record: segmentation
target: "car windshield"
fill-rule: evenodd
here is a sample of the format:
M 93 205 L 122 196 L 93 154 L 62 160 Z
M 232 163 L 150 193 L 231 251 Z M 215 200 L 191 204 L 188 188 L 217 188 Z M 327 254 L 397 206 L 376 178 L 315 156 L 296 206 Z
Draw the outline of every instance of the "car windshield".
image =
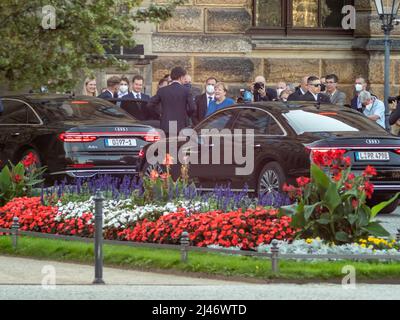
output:
M 40 104 L 42 110 L 49 119 L 53 121 L 66 121 L 99 120 L 133 120 L 135 119 L 123 110 L 110 103 L 99 99 L 95 100 L 68 100 L 54 99 L 56 100 L 42 101 Z
M 364 116 L 363 114 L 355 112 L 344 111 L 327 111 L 317 110 L 313 111 L 305 110 L 291 110 L 283 114 L 291 127 L 295 130 L 297 134 L 320 132 L 362 132 L 364 131 L 369 132 L 373 131 L 378 132 L 386 132 L 385 130 L 373 121 Z

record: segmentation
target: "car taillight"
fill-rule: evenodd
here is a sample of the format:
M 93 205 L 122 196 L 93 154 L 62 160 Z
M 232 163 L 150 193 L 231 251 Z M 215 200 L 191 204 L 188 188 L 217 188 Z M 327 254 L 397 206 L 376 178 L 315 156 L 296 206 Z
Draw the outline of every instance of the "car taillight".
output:
M 78 169 L 93 168 L 94 166 L 94 164 L 72 164 L 70 165 L 67 166 L 73 168 Z
M 159 134 L 157 133 L 146 133 L 143 138 L 147 142 L 156 142 L 160 140 L 161 138 Z
M 61 140 L 64 142 L 75 143 L 79 143 L 92 142 L 98 139 L 98 137 L 94 135 L 82 133 L 74 133 L 70 132 L 72 133 L 61 133 L 59 136 L 60 140 Z
M 400 149 L 396 149 L 395 152 L 398 154 L 400 154 Z
M 138 157 L 140 158 L 144 158 L 145 154 L 144 150 L 142 148 L 139 152 Z

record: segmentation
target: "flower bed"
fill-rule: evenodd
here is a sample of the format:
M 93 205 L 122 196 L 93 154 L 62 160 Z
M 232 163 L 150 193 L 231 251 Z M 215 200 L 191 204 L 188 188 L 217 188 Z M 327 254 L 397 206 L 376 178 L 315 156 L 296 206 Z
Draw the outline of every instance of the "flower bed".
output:
M 222 245 L 226 247 L 238 246 L 244 249 L 254 249 L 257 245 L 270 242 L 273 238 L 290 241 L 293 237 L 294 231 L 289 225 L 291 221 L 289 217 L 278 218 L 278 211 L 273 209 L 249 209 L 244 212 L 240 210 L 227 213 L 217 211 L 202 213 L 193 213 L 200 204 L 179 203 L 181 205 L 168 204 L 164 206 L 156 206 L 132 207 L 128 199 L 124 201 L 106 201 L 104 209 L 104 230 L 106 239 L 115 240 L 124 240 L 142 242 L 165 243 L 178 243 L 181 233 L 185 230 L 189 232 L 192 244 L 198 246 L 206 246 L 212 244 Z M 92 237 L 94 229 L 93 204 L 88 202 L 82 203 L 70 203 L 66 205 L 52 206 L 46 206 L 42 205 L 39 197 L 29 198 L 15 198 L 4 206 L 0 208 L 0 227 L 11 228 L 13 216 L 19 217 L 21 230 L 87 237 Z M 147 219 L 141 220 L 146 214 L 148 217 L 161 216 L 153 221 Z

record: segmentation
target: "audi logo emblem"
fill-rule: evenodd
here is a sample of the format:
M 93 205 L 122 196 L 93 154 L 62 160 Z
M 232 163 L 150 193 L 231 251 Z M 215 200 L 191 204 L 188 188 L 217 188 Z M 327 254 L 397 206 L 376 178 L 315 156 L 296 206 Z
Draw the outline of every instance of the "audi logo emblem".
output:
M 128 128 L 118 127 L 117 128 L 116 126 L 115 131 L 120 132 L 128 132 Z
M 366 142 L 368 144 L 380 144 L 380 140 L 376 139 L 367 139 Z

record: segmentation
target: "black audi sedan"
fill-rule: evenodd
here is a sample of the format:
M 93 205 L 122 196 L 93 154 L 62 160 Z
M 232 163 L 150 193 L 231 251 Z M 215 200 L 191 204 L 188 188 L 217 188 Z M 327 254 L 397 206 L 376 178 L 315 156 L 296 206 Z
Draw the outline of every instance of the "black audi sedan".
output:
M 250 104 L 238 105 L 223 109 L 209 116 L 194 128 L 196 138 L 191 140 L 198 144 L 198 148 L 188 148 L 184 145 L 190 138 L 177 143 L 179 150 L 187 155 L 197 154 L 198 159 L 197 164 L 190 163 L 190 175 L 202 189 L 212 189 L 217 184 L 228 184 L 234 189 L 241 190 L 246 183 L 252 191 L 258 194 L 280 191 L 284 183 L 295 184 L 295 179 L 300 176 L 308 176 L 313 152 L 334 149 L 341 149 L 346 151 L 345 155 L 352 159 L 352 170 L 359 175 L 367 165 L 373 165 L 379 174 L 372 181 L 375 187 L 373 203 L 388 199 L 400 190 L 400 138 L 392 136 L 377 124 L 360 113 L 349 108 L 332 105 L 321 105 L 310 102 L 304 103 L 293 102 L 289 103 L 271 102 Z M 229 151 L 239 147 L 244 154 L 246 147 L 254 151 L 253 169 L 250 174 L 242 175 L 238 174 L 238 169 L 243 169 L 245 165 L 241 159 L 229 155 Z M 254 130 L 254 141 L 249 141 L 243 138 L 240 147 L 234 138 L 237 134 L 235 130 L 247 130 Z M 142 161 L 141 169 L 146 175 L 152 170 L 164 170 L 162 165 Z M 207 164 L 200 160 L 204 152 L 212 154 Z M 219 135 L 220 150 L 217 154 L 213 154 L 216 139 Z M 396 210 L 397 202 L 386 208 L 387 212 Z M 172 171 L 175 175 L 179 175 L 179 166 L 175 165 Z M 219 133 L 207 133 L 207 129 L 218 129 Z M 225 139 L 233 131 L 233 138 Z M 219 161 L 212 162 L 215 156 Z M 222 132 L 226 128 L 229 132 Z M 226 148 L 227 143 L 232 145 Z M 167 142 L 171 145 L 171 139 Z
M 57 178 L 62 176 L 77 177 L 91 177 L 97 174 L 137 174 L 137 163 L 140 152 L 145 145 L 159 139 L 159 133 L 153 128 L 137 121 L 124 111 L 112 104 L 104 100 L 90 97 L 77 97 L 65 95 L 44 95 L 30 94 L 28 95 L 9 96 L 1 98 L 2 106 L 0 113 L 0 168 L 10 161 L 16 163 L 30 153 L 36 155 L 42 165 L 47 166 L 47 178 Z

